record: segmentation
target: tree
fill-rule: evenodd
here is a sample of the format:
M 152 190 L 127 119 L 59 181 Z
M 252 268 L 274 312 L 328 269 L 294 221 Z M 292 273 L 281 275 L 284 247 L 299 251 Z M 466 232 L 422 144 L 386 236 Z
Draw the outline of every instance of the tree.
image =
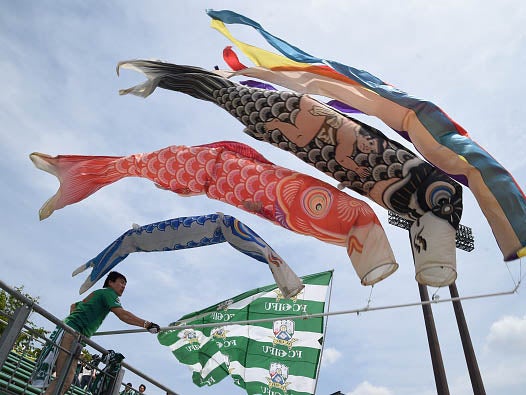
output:
M 28 319 L 25 325 L 26 327 L 19 335 L 14 346 L 13 351 L 30 358 L 37 358 L 40 352 L 41 347 L 39 343 L 35 341 L 37 334 L 44 336 L 50 333 L 43 328 L 38 326 L 29 320 Z M 7 326 L 9 320 L 13 315 L 17 308 L 23 305 L 24 303 L 0 288 L 0 336 L 2 335 Z M 13 288 L 17 291 L 36 304 L 39 299 L 23 292 L 24 286 L 20 286 Z

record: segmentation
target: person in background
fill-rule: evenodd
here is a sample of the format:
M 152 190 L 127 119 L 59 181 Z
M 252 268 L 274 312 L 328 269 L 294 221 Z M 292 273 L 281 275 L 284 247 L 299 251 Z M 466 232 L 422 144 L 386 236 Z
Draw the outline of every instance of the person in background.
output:
M 93 368 L 90 364 L 91 363 L 83 362 L 82 366 L 83 365 L 81 373 L 80 384 L 80 388 L 85 389 L 89 387 L 90 383 L 94 380 L 96 373 L 96 369 Z
M 124 390 L 120 392 L 120 395 L 136 395 L 136 391 L 132 388 L 133 386 L 131 382 L 127 383 Z
M 146 386 L 144 384 L 140 384 L 139 389 L 139 394 L 144 394 L 146 389 Z

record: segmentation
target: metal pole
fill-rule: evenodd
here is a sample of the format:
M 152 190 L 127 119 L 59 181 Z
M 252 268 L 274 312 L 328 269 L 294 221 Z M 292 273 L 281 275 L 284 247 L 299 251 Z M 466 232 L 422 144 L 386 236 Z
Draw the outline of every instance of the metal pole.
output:
M 460 336 L 468 369 L 474 394 L 479 395 L 484 395 L 486 394 L 472 343 L 463 310 L 460 300 L 453 300 L 452 302 L 456 318 Z M 450 294 L 452 298 L 458 298 L 459 296 L 455 282 L 449 286 Z
M 347 310 L 343 310 L 323 313 L 307 314 L 281 317 L 281 319 L 288 319 L 292 320 L 300 318 L 303 320 L 325 316 L 330 316 L 350 314 L 358 314 L 376 311 L 420 306 L 424 305 L 448 303 L 458 300 L 470 300 L 508 295 L 516 293 L 519 286 L 518 284 L 514 288 L 508 291 L 453 298 L 430 300 L 410 303 L 381 306 L 374 307 L 368 306 L 362 308 Z M 223 325 L 221 322 L 204 324 L 179 325 L 175 322 L 172 326 L 161 327 L 161 331 L 216 327 Z M 148 333 L 147 329 L 132 329 L 128 330 L 120 330 L 96 332 L 93 336 L 102 336 L 120 334 Z M 249 324 L 274 321 L 276 318 L 265 318 L 263 319 L 257 319 L 236 321 L 236 324 Z
M 426 330 L 426 331 L 433 369 L 436 387 L 438 395 L 449 395 L 448 384 L 442 357 L 432 310 L 430 304 L 422 304 L 422 309 Z M 427 286 L 418 283 L 421 302 L 430 302 Z M 410 246 L 412 246 L 411 233 L 412 232 L 408 232 L 410 242 Z M 414 262 L 414 255 L 413 248 L 411 247 L 412 256 Z
M 428 341 L 435 380 L 436 387 L 438 395 L 449 395 L 448 385 L 444 367 L 439 343 L 432 311 L 430 304 L 422 304 L 422 308 Z M 426 285 L 418 284 L 421 300 L 422 302 L 429 301 L 429 296 Z
M 62 340 L 55 346 L 60 349 L 56 352 L 65 352 L 68 354 L 63 367 L 60 372 L 57 371 L 56 383 L 54 388 L 53 395 L 60 395 L 66 385 L 66 379 L 71 369 L 74 368 L 72 365 L 80 354 L 82 349 L 82 345 L 79 340 L 79 336 L 74 336 L 69 349 L 62 348 Z M 68 390 L 71 384 L 70 382 L 67 386 Z M 65 332 L 62 336 L 66 336 Z
M 112 389 L 110 392 L 111 395 L 119 395 L 121 386 L 125 372 L 125 370 L 121 365 L 118 372 L 112 381 Z
M 451 298 L 453 305 L 461 339 L 465 357 L 469 372 L 473 390 L 475 395 L 485 395 L 485 391 L 470 337 L 469 332 L 463 311 L 458 292 L 455 283 L 449 286 Z M 456 247 L 469 252 L 474 249 L 474 239 L 471 229 L 460 224 L 456 234 Z M 389 223 L 409 231 L 413 222 L 406 219 L 393 212 L 389 211 Z M 516 286 L 514 292 L 518 290 Z M 431 341 L 429 337 L 430 345 L 431 349 Z M 424 304 L 422 306 L 424 310 Z
M 17 338 L 29 316 L 31 312 L 30 306 L 24 305 L 17 308 L 14 313 L 12 320 L 10 320 L 2 335 L 0 338 L 0 366 L 1 368 L 7 359 L 10 352 L 12 350 L 16 343 Z

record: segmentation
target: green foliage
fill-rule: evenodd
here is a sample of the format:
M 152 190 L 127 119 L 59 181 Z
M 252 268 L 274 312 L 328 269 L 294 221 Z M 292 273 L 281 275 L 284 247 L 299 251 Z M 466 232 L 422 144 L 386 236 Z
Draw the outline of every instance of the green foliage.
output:
M 13 351 L 14 351 L 29 358 L 37 358 L 40 352 L 41 344 L 35 341 L 36 334 L 30 332 L 34 331 L 42 336 L 49 334 L 49 332 L 36 325 L 28 319 L 26 323 L 27 328 L 22 331 L 16 341 Z M 17 308 L 23 305 L 23 303 L 13 296 L 1 289 L 0 290 L 0 336 L 4 331 L 10 318 L 15 312 Z M 35 297 L 23 292 L 24 286 L 14 287 L 14 289 L 36 304 L 40 297 Z
M 85 348 L 83 348 L 81 352 L 81 359 L 86 362 L 91 362 L 93 358 L 92 359 L 92 354 Z

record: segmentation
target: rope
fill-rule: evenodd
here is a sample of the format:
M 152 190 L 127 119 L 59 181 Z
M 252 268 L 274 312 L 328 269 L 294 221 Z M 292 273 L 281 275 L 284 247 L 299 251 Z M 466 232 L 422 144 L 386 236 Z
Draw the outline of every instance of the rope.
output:
M 369 295 L 367 302 L 366 308 L 368 308 L 370 306 L 372 299 L 372 294 L 374 289 L 374 285 L 375 284 L 371 285 L 371 287 Z
M 522 281 L 526 275 L 526 272 L 523 276 L 522 273 L 522 258 L 520 258 L 519 265 L 519 280 L 517 284 L 517 288 L 519 287 L 522 282 Z
M 438 287 L 435 292 L 434 292 L 432 296 L 432 300 L 435 301 L 439 300 L 440 296 L 438 294 L 439 290 L 440 292 L 441 287 Z
M 505 262 L 505 264 L 511 279 L 514 285 L 518 285 L 517 284 L 515 280 L 512 273 L 511 272 L 508 262 Z
M 526 275 L 526 272 L 523 276 L 522 271 L 522 258 L 520 258 L 519 261 L 519 266 L 518 281 L 515 281 L 509 265 L 508 262 L 505 262 L 505 264 L 511 279 L 516 289 L 517 288 L 518 288 L 522 282 L 522 281 Z

